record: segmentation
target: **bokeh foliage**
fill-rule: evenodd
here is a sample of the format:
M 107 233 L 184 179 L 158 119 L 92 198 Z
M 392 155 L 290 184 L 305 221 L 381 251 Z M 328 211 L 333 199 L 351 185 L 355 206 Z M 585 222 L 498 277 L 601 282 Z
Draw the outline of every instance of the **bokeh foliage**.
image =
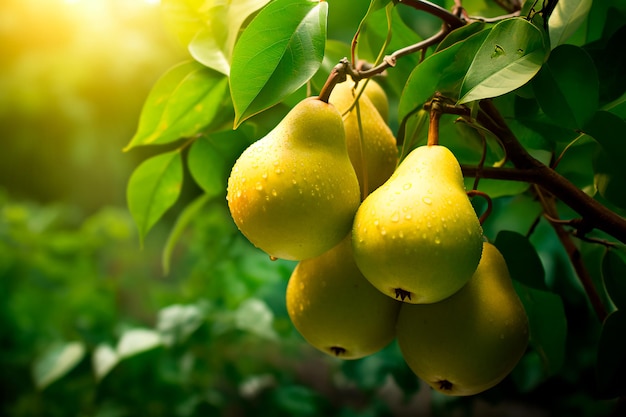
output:
M 375 62 L 387 35 L 389 16 L 393 29 L 385 54 L 426 38 L 439 29 L 439 19 L 400 5 L 386 11 L 387 1 L 357 2 L 330 0 L 326 6 L 303 0 L 276 0 L 263 12 L 266 1 L 245 0 L 238 10 L 213 1 L 161 0 L 164 20 L 173 37 L 154 31 L 157 15 L 125 14 L 118 42 L 104 36 L 96 46 L 69 23 L 76 16 L 61 15 L 56 26 L 47 26 L 35 2 L 11 0 L 0 7 L 41 29 L 3 24 L 1 35 L 7 59 L 1 68 L 0 118 L 3 123 L 0 165 L 0 363 L 3 368 L 0 413 L 11 416 L 137 416 L 263 415 L 353 416 L 474 414 L 527 412 L 536 415 L 610 416 L 625 388 L 621 379 L 626 349 L 623 344 L 626 261 L 621 244 L 609 247 L 592 241 L 576 240 L 577 248 L 610 315 L 603 323 L 596 317 L 566 253 L 548 221 L 540 216 L 542 207 L 527 183 L 482 179 L 478 187 L 493 197 L 494 209 L 483 229 L 504 255 L 531 322 L 531 346 L 513 374 L 493 390 L 472 398 L 447 398 L 429 392 L 406 367 L 395 344 L 363 360 L 342 362 L 309 348 L 291 326 L 285 310 L 284 291 L 294 262 L 272 261 L 242 238 L 230 220 L 224 198 L 227 172 L 243 149 L 271 129 L 298 100 L 320 90 L 333 65 L 350 52 L 349 43 L 365 16 L 357 51 L 360 58 Z M 489 25 L 480 23 L 454 32 L 418 66 L 419 55 L 405 56 L 379 80 L 389 94 L 392 110 L 391 126 L 397 131 L 404 115 L 413 114 L 406 126 L 405 147 L 424 143 L 426 130 L 416 110 L 438 89 L 471 99 L 494 96 L 496 104 L 523 146 L 546 164 L 566 151 L 556 170 L 619 215 L 624 215 L 625 94 L 626 4 L 620 0 L 566 3 L 583 5 L 559 10 L 567 23 L 547 39 L 536 39 L 537 26 L 518 20 Z M 260 44 L 235 44 L 236 39 L 252 39 L 269 21 L 309 46 L 299 51 L 293 37 L 274 48 L 295 53 L 295 61 L 265 60 L 258 71 L 289 75 L 295 67 L 304 71 L 281 83 L 284 77 L 234 81 L 256 64 L 248 58 Z M 461 162 L 475 165 L 483 138 L 473 129 L 444 116 L 441 127 L 442 143 L 454 150 Z M 485 68 L 477 57 L 510 52 L 508 37 L 517 32 L 537 51 L 520 71 L 515 55 L 503 68 Z M 491 17 L 504 13 L 495 1 L 466 0 L 462 3 L 471 15 Z M 504 155 L 490 136 L 486 164 L 497 165 Z M 563 219 L 577 216 L 568 206 L 558 204 Z M 146 40 L 129 28 L 137 26 L 153 34 Z M 615 241 L 609 234 L 594 232 L 592 238 Z M 130 211 L 126 210 L 123 191 L 127 180 Z M 324 28 L 314 25 L 320 15 L 327 22 Z M 450 10 L 454 0 L 436 2 Z M 324 58 L 318 54 L 320 42 L 325 40 Z M 111 33 L 111 25 L 91 30 Z M 252 28 L 239 38 L 239 29 Z M 176 51 L 173 38 L 184 47 Z

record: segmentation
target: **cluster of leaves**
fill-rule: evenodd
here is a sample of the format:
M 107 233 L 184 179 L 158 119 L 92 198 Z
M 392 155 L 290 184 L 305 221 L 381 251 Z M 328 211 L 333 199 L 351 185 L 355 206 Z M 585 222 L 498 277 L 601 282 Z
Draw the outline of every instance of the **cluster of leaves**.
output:
M 137 167 L 128 184 L 128 203 L 142 240 L 179 198 L 186 170 L 203 192 L 182 209 L 165 246 L 164 262 L 167 267 L 182 233 L 207 206 L 224 196 L 227 175 L 235 159 L 248 144 L 264 135 L 303 97 L 319 93 L 338 59 L 350 55 L 377 65 L 384 62 L 383 57 L 428 38 L 422 28 L 432 28 L 432 16 L 404 5 L 411 2 L 375 0 L 363 6 L 305 0 L 243 1 L 233 5 L 207 0 L 203 2 L 163 0 L 165 20 L 194 58 L 171 69 L 157 82 L 145 103 L 137 131 L 126 150 L 150 145 L 160 151 Z M 388 93 L 394 111 L 389 124 L 397 129 L 403 155 L 426 139 L 424 104 L 437 92 L 477 113 L 479 100 L 492 100 L 525 150 L 620 217 L 625 211 L 623 184 L 626 178 L 621 162 L 626 150 L 617 132 L 626 132 L 626 85 L 621 75 L 626 67 L 624 48 L 626 33 L 624 4 L 618 1 L 601 2 L 560 0 L 549 19 L 542 11 L 545 2 L 525 1 L 518 18 L 490 19 L 504 13 L 497 5 L 480 0 L 461 2 L 469 16 L 489 16 L 451 30 L 428 49 L 398 58 L 380 81 Z M 575 408 L 579 406 L 543 389 L 549 381 L 560 380 L 563 392 L 578 392 L 609 399 L 623 394 L 625 386 L 618 380 L 625 353 L 620 337 L 624 327 L 623 311 L 625 262 L 622 243 L 605 233 L 595 231 L 576 241 L 576 256 L 581 259 L 608 317 L 595 317 L 588 301 L 589 289 L 581 287 L 569 256 L 553 231 L 554 222 L 542 217 L 545 208 L 530 182 L 468 178 L 468 188 L 476 187 L 490 196 L 495 206 L 483 229 L 505 256 L 531 321 L 531 348 L 512 376 L 517 394 L 531 395 L 536 401 Z M 457 123 L 449 116 L 442 118 L 440 143 L 449 147 L 464 165 L 514 169 L 496 136 L 473 123 Z M 565 219 L 579 216 L 571 207 L 558 201 L 558 214 Z M 441 4 L 449 10 L 458 2 L 446 1 Z M 359 38 L 354 48 L 349 41 L 356 32 Z M 368 361 L 350 365 L 359 370 Z

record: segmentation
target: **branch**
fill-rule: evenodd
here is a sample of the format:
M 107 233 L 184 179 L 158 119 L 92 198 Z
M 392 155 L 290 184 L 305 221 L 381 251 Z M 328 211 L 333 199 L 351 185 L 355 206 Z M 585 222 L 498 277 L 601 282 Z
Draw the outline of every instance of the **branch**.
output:
M 411 7 L 417 10 L 424 11 L 440 19 L 448 26 L 453 29 L 460 27 L 465 25 L 465 21 L 459 17 L 442 7 L 428 1 L 422 0 L 398 0 L 398 4 L 403 4 Z
M 600 322 L 603 323 L 607 315 L 607 311 L 598 293 L 590 275 L 582 260 L 580 252 L 572 240 L 571 235 L 564 229 L 563 224 L 559 221 L 550 221 L 550 222 L 567 254 L 574 269 L 595 312 Z M 547 216 L 556 218 L 558 216 L 555 199 L 551 196 L 545 196 L 540 187 L 536 185 L 536 191 L 545 213 Z
M 511 179 L 537 184 L 577 212 L 585 221 L 587 227 L 599 229 L 626 244 L 626 220 L 601 204 L 578 188 L 554 170 L 532 157 L 518 141 L 513 133 L 508 127 L 497 109 L 490 100 L 481 100 L 480 105 L 481 110 L 478 115 L 478 121 L 495 134 L 500 140 L 505 149 L 509 159 L 517 169 L 496 168 L 490 169 L 484 168 L 473 173 L 488 178 Z M 470 170 L 466 168 L 465 172 L 469 174 Z

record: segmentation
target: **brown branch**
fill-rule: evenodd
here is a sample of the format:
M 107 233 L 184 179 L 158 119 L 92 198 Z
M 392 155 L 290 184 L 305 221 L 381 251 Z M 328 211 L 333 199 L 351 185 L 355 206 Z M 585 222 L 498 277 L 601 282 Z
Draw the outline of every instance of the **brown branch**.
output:
M 549 220 L 550 223 L 567 253 L 571 263 L 600 322 L 604 322 L 607 315 L 607 311 L 599 295 L 591 277 L 587 269 L 582 260 L 580 252 L 572 240 L 571 235 L 565 230 L 561 221 L 555 221 Z M 558 214 L 554 197 L 550 195 L 546 196 L 539 186 L 535 186 L 537 194 L 541 203 L 545 213 L 549 218 L 558 219 Z
M 532 157 L 518 141 L 513 133 L 508 127 L 497 109 L 490 100 L 482 100 L 480 104 L 481 110 L 478 116 L 478 121 L 491 131 L 499 138 L 507 153 L 509 159 L 517 169 L 513 172 L 499 167 L 496 172 L 483 169 L 480 174 L 485 175 L 489 174 L 495 175 L 499 170 L 499 174 L 509 175 L 517 180 L 537 184 L 577 212 L 585 220 L 587 227 L 596 228 L 605 232 L 626 244 L 626 220 L 607 208 L 578 188 L 554 170 Z
M 363 71 L 355 70 L 351 74 L 356 81 L 364 78 L 369 78 L 382 73 L 388 68 L 396 66 L 397 59 L 402 57 L 425 49 L 442 41 L 449 32 L 450 31 L 449 27 L 445 26 L 434 35 L 424 40 L 396 51 L 391 54 L 384 57 L 382 63 L 376 66 Z
M 459 17 L 438 5 L 424 0 L 398 0 L 398 4 L 403 4 L 411 7 L 417 10 L 424 11 L 442 20 L 448 26 L 453 29 L 463 26 L 466 23 Z

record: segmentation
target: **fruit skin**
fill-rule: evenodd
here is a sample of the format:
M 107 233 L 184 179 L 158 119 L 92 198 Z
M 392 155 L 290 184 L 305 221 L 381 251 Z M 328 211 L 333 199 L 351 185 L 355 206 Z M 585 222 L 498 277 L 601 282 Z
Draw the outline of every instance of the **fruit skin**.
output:
M 370 99 L 370 96 L 375 97 L 380 106 L 388 105 L 386 95 L 380 86 L 371 81 L 365 86 L 365 90 L 359 99 L 359 110 L 363 135 L 362 141 L 358 120 L 356 106 L 348 113 L 344 114 L 354 104 L 355 94 L 354 83 L 349 77 L 348 80 L 335 86 L 328 101 L 336 106 L 339 112 L 343 115 L 348 152 L 361 186 L 361 190 L 363 197 L 384 183 L 393 173 L 397 166 L 398 160 L 398 154 L 397 141 L 386 122 Z M 363 167 L 364 160 L 366 172 Z
M 432 303 L 442 300 L 460 289 L 471 277 L 479 262 L 482 250 L 482 229 L 476 214 L 467 196 L 459 163 L 449 149 L 439 145 L 417 147 L 405 159 L 387 182 L 368 196 L 361 205 L 356 214 L 353 229 L 353 244 L 356 263 L 368 280 L 383 293 L 410 303 Z
M 342 119 L 335 107 L 314 97 L 299 102 L 271 132 L 248 147 L 234 164 L 228 181 L 227 198 L 231 216 L 240 230 L 253 244 L 273 257 L 294 260 L 306 259 L 320 255 L 340 242 L 350 230 L 353 218 L 360 202 L 359 183 L 348 156 Z
M 353 260 L 349 235 L 340 244 L 318 257 L 299 262 L 289 280 L 286 295 L 288 313 L 295 327 L 310 344 L 325 353 L 344 359 L 356 359 L 375 353 L 391 342 L 395 336 L 395 323 L 401 303 L 382 294 L 371 285 L 361 274 Z
M 376 82 L 371 78 L 365 87 L 364 93 L 372 103 L 386 123 L 388 121 L 389 113 L 389 104 L 388 99 L 386 93 L 382 87 Z
M 477 394 L 494 386 L 510 373 L 523 355 L 527 347 L 529 335 L 527 315 L 521 302 L 515 291 L 504 259 L 496 247 L 489 243 L 485 243 L 481 261 L 472 279 L 456 294 L 438 303 L 425 305 L 402 304 L 397 323 L 397 340 L 405 360 L 414 373 L 435 389 L 448 395 L 463 396 Z

